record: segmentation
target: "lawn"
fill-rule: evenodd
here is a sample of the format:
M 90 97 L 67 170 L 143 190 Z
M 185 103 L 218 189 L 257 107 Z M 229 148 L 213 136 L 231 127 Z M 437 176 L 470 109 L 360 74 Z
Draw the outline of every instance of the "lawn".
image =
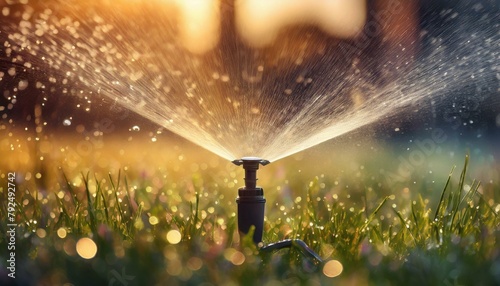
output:
M 0 209 L 2 219 L 12 212 L 15 216 L 15 279 L 8 277 L 10 229 L 7 218 L 0 222 L 1 285 L 119 285 L 331 285 L 492 285 L 500 283 L 499 213 L 498 180 L 481 183 L 470 177 L 467 168 L 477 168 L 464 153 L 460 165 L 453 169 L 452 160 L 445 161 L 432 173 L 416 169 L 406 181 L 392 182 L 386 179 L 392 161 L 390 151 L 371 143 L 370 159 L 361 159 L 364 155 L 344 146 L 345 155 L 329 155 L 325 164 L 316 164 L 331 145 L 288 158 L 261 168 L 259 175 L 267 199 L 264 242 L 269 243 L 285 239 L 302 239 L 325 260 L 319 264 L 294 249 L 285 249 L 270 253 L 259 252 L 249 236 L 239 238 L 236 221 L 236 189 L 243 184 L 243 170 L 186 142 L 166 139 L 145 143 L 137 136 L 120 145 L 110 139 L 90 153 L 68 156 L 74 142 L 69 139 L 43 140 L 13 147 L 2 140 L 2 154 L 17 155 L 7 164 L 2 164 L 0 193 L 3 203 Z M 9 209 L 9 171 L 15 173 L 15 209 Z M 34 160 L 32 156 L 45 156 L 42 161 Z M 33 155 L 33 149 L 41 150 L 41 154 Z M 144 143 L 148 148 L 138 148 Z

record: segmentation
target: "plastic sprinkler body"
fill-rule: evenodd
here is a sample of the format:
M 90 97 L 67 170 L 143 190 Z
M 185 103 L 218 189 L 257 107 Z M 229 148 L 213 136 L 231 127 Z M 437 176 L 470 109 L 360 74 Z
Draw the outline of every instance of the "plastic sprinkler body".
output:
M 247 234 L 252 224 L 255 228 L 253 236 L 253 241 L 257 244 L 261 242 L 262 240 L 264 217 L 265 203 L 264 193 L 262 188 L 257 185 L 257 171 L 259 168 L 259 164 L 263 166 L 269 164 L 269 161 L 254 157 L 243 157 L 242 159 L 231 161 L 236 165 L 242 165 L 245 171 L 245 186 L 238 189 L 238 196 L 236 200 L 238 211 L 238 229 L 241 234 Z
M 235 165 L 240 166 L 242 165 L 245 171 L 245 186 L 238 189 L 238 196 L 236 200 L 238 211 L 238 227 L 240 234 L 244 235 L 248 233 L 252 224 L 255 228 L 253 239 L 254 243 L 258 244 L 262 242 L 265 204 L 266 201 L 264 197 L 263 189 L 257 185 L 257 171 L 260 165 L 265 166 L 271 162 L 255 157 L 242 157 L 244 158 L 232 161 Z M 261 252 L 271 252 L 285 248 L 293 248 L 297 249 L 304 255 L 312 259 L 314 263 L 318 265 L 323 263 L 322 258 L 310 248 L 301 239 L 288 239 L 259 247 Z

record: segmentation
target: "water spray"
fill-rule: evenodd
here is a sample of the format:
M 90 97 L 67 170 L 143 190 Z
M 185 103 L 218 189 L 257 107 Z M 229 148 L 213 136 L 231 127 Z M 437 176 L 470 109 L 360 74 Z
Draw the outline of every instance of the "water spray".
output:
M 266 200 L 264 196 L 263 188 L 257 185 L 257 171 L 260 165 L 265 166 L 271 162 L 257 157 L 244 157 L 240 159 L 231 162 L 240 167 L 242 165 L 245 171 L 245 186 L 238 188 L 238 198 L 237 196 L 238 227 L 240 234 L 244 235 L 248 233 L 251 227 L 254 226 L 253 240 L 255 244 L 260 245 L 262 241 L 264 218 L 265 204 Z M 302 240 L 296 239 L 288 239 L 260 247 L 260 251 L 266 252 L 270 252 L 284 248 L 293 248 L 297 249 L 306 256 L 313 259 L 314 263 L 319 264 L 323 262 L 322 258 L 310 248 Z

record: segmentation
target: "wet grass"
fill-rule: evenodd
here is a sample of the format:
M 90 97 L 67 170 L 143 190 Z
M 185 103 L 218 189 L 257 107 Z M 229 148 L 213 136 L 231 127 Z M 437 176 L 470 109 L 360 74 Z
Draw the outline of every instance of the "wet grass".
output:
M 61 170 L 59 184 L 48 192 L 28 183 L 17 188 L 26 190 L 17 196 L 16 280 L 6 278 L 3 266 L 1 285 L 14 282 L 20 285 L 276 285 L 288 284 L 311 285 L 494 285 L 500 283 L 500 235 L 499 202 L 482 194 L 481 183 L 467 180 L 468 156 L 461 172 L 451 171 L 438 199 L 423 197 L 422 191 L 410 195 L 366 195 L 359 197 L 338 193 L 334 183 L 323 176 L 308 178 L 309 184 L 288 186 L 307 195 L 285 194 L 268 203 L 264 235 L 265 243 L 290 238 L 301 238 L 325 260 L 327 264 L 317 265 L 294 250 L 287 249 L 263 255 L 247 236 L 240 239 L 237 230 L 233 189 L 227 188 L 227 179 L 212 172 L 194 172 L 189 181 L 173 182 L 156 187 L 155 179 L 142 176 L 133 178 L 120 172 L 106 176 L 84 172 L 76 179 L 68 179 Z M 1 220 L 1 262 L 7 258 L 6 236 L 7 221 Z M 7 207 L 2 204 L 0 217 L 7 217 Z M 7 197 L 3 189 L 2 200 Z

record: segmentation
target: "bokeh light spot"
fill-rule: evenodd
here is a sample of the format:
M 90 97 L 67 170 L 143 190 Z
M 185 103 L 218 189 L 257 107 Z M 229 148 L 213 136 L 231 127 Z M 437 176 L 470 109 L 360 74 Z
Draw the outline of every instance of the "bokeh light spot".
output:
M 39 227 L 36 231 L 37 236 L 41 238 L 45 238 L 47 233 L 46 232 L 44 229 L 40 228 Z
M 63 239 L 67 236 L 67 232 L 66 229 L 61 227 L 61 229 L 60 227 L 57 231 L 57 235 L 61 238 Z
M 74 256 L 76 254 L 75 252 L 75 248 L 76 244 L 74 240 L 70 238 L 70 239 L 65 240 L 63 247 L 65 253 L 70 256 Z
M 96 255 L 97 251 L 97 246 L 93 240 L 89 238 L 82 238 L 77 242 L 76 246 L 76 250 L 77 252 L 82 258 L 87 259 L 91 259 Z
M 203 263 L 203 262 L 200 258 L 196 257 L 192 257 L 188 260 L 187 264 L 188 268 L 193 271 L 197 271 L 198 270 L 202 267 Z
M 181 240 L 181 233 L 177 230 L 171 230 L 167 233 L 166 237 L 168 242 L 172 244 L 178 244 Z
M 338 276 L 342 273 L 343 269 L 343 265 L 338 261 L 336 260 L 333 260 L 329 261 L 324 265 L 323 270 L 324 275 L 331 278 Z
M 245 255 L 241 252 L 233 248 L 229 248 L 224 251 L 224 255 L 225 259 L 229 261 L 234 265 L 240 265 L 244 263 L 245 259 Z
M 159 223 L 159 221 L 157 217 L 156 216 L 152 216 L 149 218 L 149 222 L 151 225 L 155 225 Z
M 234 253 L 231 258 L 231 262 L 235 265 L 239 265 L 243 264 L 245 260 L 245 256 L 242 252 L 238 251 Z

